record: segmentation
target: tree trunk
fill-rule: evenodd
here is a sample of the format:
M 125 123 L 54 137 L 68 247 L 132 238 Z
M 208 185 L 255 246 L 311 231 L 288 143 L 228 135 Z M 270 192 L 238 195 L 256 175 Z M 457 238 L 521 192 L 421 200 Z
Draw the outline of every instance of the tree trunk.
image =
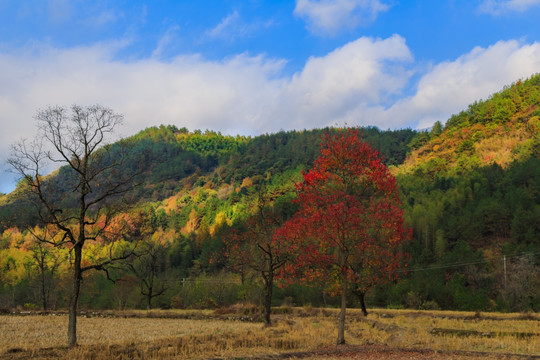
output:
M 81 269 L 82 249 L 81 245 L 75 245 L 74 248 L 75 259 L 73 267 L 72 291 L 69 306 L 68 334 L 68 347 L 73 347 L 77 345 L 77 333 L 76 329 L 77 317 L 77 312 L 78 300 L 80 292 L 80 288 L 82 277 Z
M 359 298 L 362 312 L 364 316 L 367 316 L 368 314 L 365 303 L 365 297 L 364 299 L 365 294 L 363 291 L 359 291 L 356 293 Z
M 151 310 L 152 305 L 151 304 L 153 295 L 152 297 L 152 291 L 151 287 L 148 291 L 147 298 L 147 310 Z
M 266 326 L 270 326 L 271 324 L 271 307 L 273 288 L 273 273 L 274 272 L 270 271 L 265 279 L 265 291 L 264 314 L 264 325 Z
M 42 267 L 41 272 L 41 295 L 42 305 L 43 311 L 47 311 L 47 297 L 46 286 L 45 271 Z
M 345 324 L 346 306 L 347 282 L 347 274 L 345 273 L 341 276 L 343 276 L 341 293 L 341 308 L 339 316 L 338 328 L 338 332 L 337 345 L 345 344 L 345 339 L 344 335 L 345 331 Z

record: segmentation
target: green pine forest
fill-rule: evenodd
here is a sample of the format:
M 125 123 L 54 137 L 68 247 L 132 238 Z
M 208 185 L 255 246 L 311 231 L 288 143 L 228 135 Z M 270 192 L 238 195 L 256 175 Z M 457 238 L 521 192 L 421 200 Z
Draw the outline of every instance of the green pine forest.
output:
M 540 74 L 509 85 L 486 100 L 479 100 L 449 119 L 438 122 L 429 130 L 381 130 L 375 127 L 361 128 L 362 137 L 378 151 L 397 179 L 407 222 L 413 230 L 413 240 L 404 247 L 410 255 L 407 271 L 396 281 L 372 288 L 365 296 L 368 307 L 489 311 L 540 311 Z M 116 220 L 125 224 L 124 241 L 140 241 L 144 254 L 116 264 L 108 272 L 96 271 L 85 273 L 80 301 L 81 309 L 145 308 L 150 305 L 155 308 L 215 308 L 240 302 L 263 303 L 262 281 L 257 273 L 232 265 L 225 256 L 224 240 L 232 229 L 243 231 L 249 216 L 256 211 L 257 198 L 264 192 L 271 200 L 270 206 L 285 219 L 297 210 L 291 201 L 296 196 L 294 184 L 302 180 L 302 172 L 313 166 L 324 133 L 343 131 L 338 128 L 280 132 L 251 137 L 223 135 L 210 130 L 202 131 L 163 125 L 145 129 L 133 137 L 121 140 L 131 145 L 130 156 L 122 170 L 134 175 L 135 189 L 115 200 L 122 209 Z M 69 300 L 69 252 L 65 249 L 54 249 L 36 242 L 32 233 L 39 232 L 39 222 L 22 180 L 11 194 L 0 194 L 0 308 L 65 308 Z M 339 299 L 331 296 L 319 285 L 280 286 L 279 281 L 274 288 L 273 306 L 285 304 L 323 306 L 337 306 Z M 71 169 L 61 167 L 46 178 L 62 189 L 73 187 Z M 75 207 L 74 197 L 65 192 L 57 194 L 66 210 Z M 99 243 L 88 246 L 87 257 L 97 256 L 103 250 Z M 351 297 L 349 306 L 358 306 L 355 298 Z

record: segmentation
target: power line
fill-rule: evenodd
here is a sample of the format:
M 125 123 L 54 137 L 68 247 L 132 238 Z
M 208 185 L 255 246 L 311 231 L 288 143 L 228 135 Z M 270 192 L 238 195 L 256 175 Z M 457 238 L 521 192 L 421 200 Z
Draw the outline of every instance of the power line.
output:
M 406 271 L 409 272 L 425 271 L 430 270 L 436 270 L 455 267 L 463 267 L 473 265 L 489 263 L 495 261 L 499 260 L 499 257 L 492 257 L 490 258 L 481 259 L 477 260 L 458 262 L 445 264 L 435 265 L 426 266 L 426 267 L 407 269 Z M 503 255 L 503 258 L 506 257 L 506 259 L 511 258 L 516 258 L 523 257 L 540 254 L 540 251 L 535 251 L 533 252 L 527 252 L 518 254 L 510 255 Z M 400 270 L 396 272 L 400 272 L 402 273 L 406 270 Z

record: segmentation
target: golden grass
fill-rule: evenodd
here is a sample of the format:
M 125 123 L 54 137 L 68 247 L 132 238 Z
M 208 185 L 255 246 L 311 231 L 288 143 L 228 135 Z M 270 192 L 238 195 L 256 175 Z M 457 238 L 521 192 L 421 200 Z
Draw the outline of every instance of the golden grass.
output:
M 371 318 L 376 320 L 380 327 L 394 326 L 400 330 L 394 332 L 393 344 L 396 346 L 418 348 L 426 348 L 442 350 L 478 351 L 534 355 L 540 355 L 540 318 L 532 315 L 531 319 L 519 314 L 499 314 L 495 316 L 491 314 L 462 313 L 452 312 L 401 312 L 392 312 L 392 317 L 384 317 L 385 312 L 374 312 Z
M 302 318 L 278 321 L 274 327 L 264 328 L 258 323 L 211 319 L 207 320 L 198 320 L 151 318 L 82 318 L 78 321 L 78 342 L 81 346 L 77 349 L 69 352 L 69 358 L 86 358 L 89 352 L 99 352 L 105 357 L 110 357 L 126 347 L 136 350 L 141 354 L 150 354 L 150 357 L 163 358 L 193 358 L 213 356 L 229 356 L 236 353 L 264 354 L 295 350 L 305 350 L 331 344 L 334 337 L 335 328 L 334 319 L 328 318 Z M 0 354 L 17 349 L 33 351 L 45 348 L 65 346 L 66 336 L 67 316 L 0 316 L 0 333 L 4 335 L 0 347 Z M 135 353 L 128 357 L 138 357 Z
M 173 312 L 129 312 L 117 315 L 139 317 L 80 317 L 78 323 L 79 347 L 72 350 L 65 350 L 67 316 L 35 315 L 22 316 L 0 315 L 0 358 L 17 358 L 17 354 L 47 358 L 155 358 L 194 358 L 275 355 L 282 353 L 319 350 L 332 347 L 337 336 L 337 309 L 296 308 L 292 309 L 276 309 L 279 314 L 274 315 L 275 325 L 265 328 L 260 323 L 246 322 L 224 319 L 207 311 Z M 444 351 L 448 355 L 450 351 L 467 351 L 486 352 L 480 358 L 499 353 L 510 354 L 540 355 L 540 319 L 534 316 L 526 317 L 516 314 L 482 314 L 455 312 L 428 311 L 373 310 L 366 320 L 358 310 L 349 310 L 346 337 L 347 343 L 353 346 L 357 345 L 384 346 L 382 353 L 387 359 L 395 355 L 392 349 L 418 351 L 410 356 L 414 358 L 459 358 L 459 356 L 442 357 L 433 353 L 425 353 L 425 349 Z M 175 315 L 192 315 L 197 319 L 169 318 Z M 357 358 L 354 356 L 336 355 L 335 358 Z

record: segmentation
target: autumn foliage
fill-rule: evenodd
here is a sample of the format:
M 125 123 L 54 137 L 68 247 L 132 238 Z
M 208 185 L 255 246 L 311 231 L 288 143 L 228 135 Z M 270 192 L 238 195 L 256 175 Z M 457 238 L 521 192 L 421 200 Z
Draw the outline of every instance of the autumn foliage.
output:
M 274 240 L 280 244 L 281 251 L 295 255 L 295 260 L 286 264 L 279 275 L 283 280 L 292 282 L 298 280 L 308 283 L 316 281 L 324 282 L 334 294 L 340 294 L 342 298 L 342 314 L 340 318 L 340 329 L 343 325 L 346 303 L 346 295 L 349 290 L 365 292 L 374 284 L 394 279 L 404 267 L 405 254 L 401 250 L 403 243 L 411 239 L 411 233 L 404 220 L 395 179 L 381 160 L 377 152 L 360 139 L 358 130 L 351 129 L 332 135 L 326 135 L 321 146 L 321 154 L 310 171 L 304 174 L 304 181 L 297 185 L 299 210 L 276 234 Z M 344 343 L 342 328 L 337 343 Z

